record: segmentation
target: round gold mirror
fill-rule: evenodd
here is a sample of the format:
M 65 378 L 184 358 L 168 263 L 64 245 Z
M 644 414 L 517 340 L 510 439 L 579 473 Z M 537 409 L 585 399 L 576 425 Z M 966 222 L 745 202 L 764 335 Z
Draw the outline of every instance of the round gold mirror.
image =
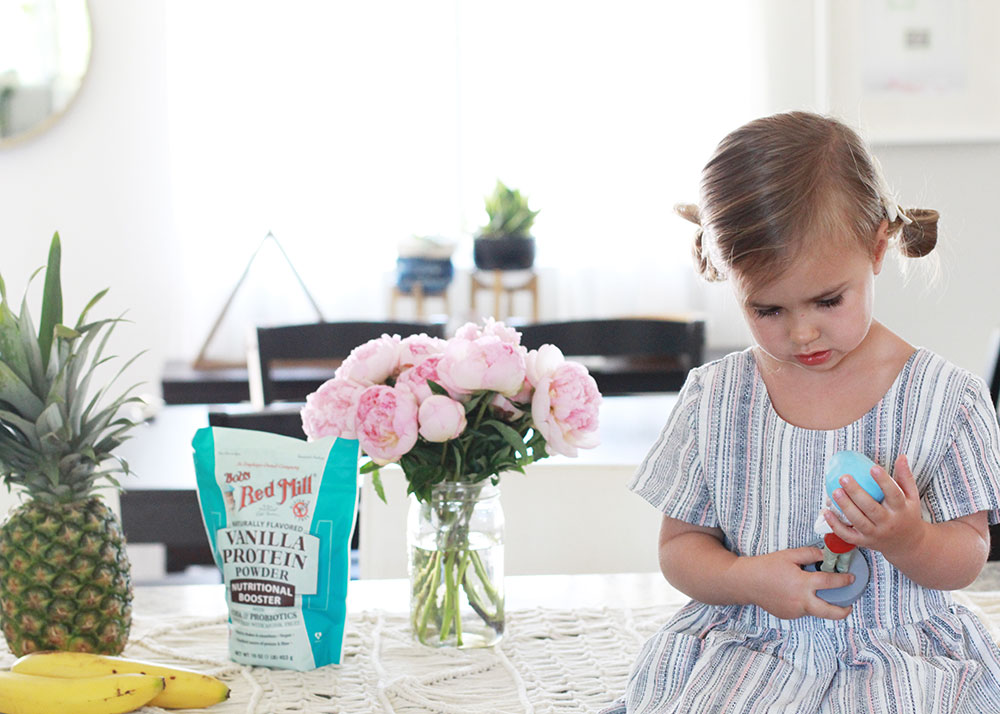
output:
M 86 0 L 0 0 L 0 147 L 32 136 L 44 130 L 63 114 L 78 92 L 86 72 L 91 52 L 91 23 Z

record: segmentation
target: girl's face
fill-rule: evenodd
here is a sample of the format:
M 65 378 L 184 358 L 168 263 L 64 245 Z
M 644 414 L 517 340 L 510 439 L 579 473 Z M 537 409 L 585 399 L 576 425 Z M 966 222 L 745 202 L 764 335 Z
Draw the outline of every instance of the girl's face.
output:
M 878 232 L 874 258 L 853 241 L 845 244 L 834 241 L 821 243 L 824 247 L 797 258 L 780 277 L 755 290 L 739 281 L 735 283 L 737 296 L 754 339 L 760 349 L 773 359 L 812 372 L 830 371 L 865 340 L 872 322 L 874 287 L 874 276 L 880 272 L 887 243 L 886 230 L 888 224 L 884 221 Z

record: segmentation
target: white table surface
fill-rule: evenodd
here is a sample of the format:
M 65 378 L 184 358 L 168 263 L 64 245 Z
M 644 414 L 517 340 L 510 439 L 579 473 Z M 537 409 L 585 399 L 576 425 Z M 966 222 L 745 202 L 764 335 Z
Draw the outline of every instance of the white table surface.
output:
M 611 607 L 631 609 L 672 605 L 688 599 L 664 580 L 661 573 L 640 573 L 508 576 L 504 579 L 506 610 L 524 610 L 536 608 L 573 609 Z M 171 617 L 227 615 L 224 588 L 221 584 L 189 584 L 185 585 L 141 586 L 135 588 L 134 608 L 138 614 Z M 371 579 L 349 581 L 347 605 L 349 612 L 380 610 L 397 613 L 407 613 L 409 593 L 407 579 Z M 988 562 L 979 578 L 965 590 L 974 592 L 1000 591 L 1000 561 Z
M 626 573 L 618 574 L 540 575 L 505 577 L 504 584 L 507 610 L 523 610 L 535 608 L 573 609 L 597 607 L 637 608 L 673 603 L 683 596 L 665 581 L 659 573 Z M 140 615 L 158 614 L 166 617 L 227 615 L 224 586 L 216 584 L 190 584 L 185 585 L 143 586 L 135 588 L 134 610 Z M 376 610 L 400 613 L 408 612 L 409 588 L 407 579 L 372 579 L 349 581 L 347 606 L 349 612 Z
M 672 604 L 687 598 L 665 581 L 660 572 L 638 573 L 507 576 L 504 581 L 507 610 L 522 610 L 536 608 L 573 609 L 609 607 L 630 609 Z M 171 617 L 198 616 L 222 616 L 227 614 L 224 590 L 221 584 L 189 584 L 185 585 L 141 586 L 135 588 L 134 608 L 138 614 Z M 363 579 L 349 581 L 347 605 L 349 613 L 373 610 L 401 613 L 407 612 L 409 595 L 407 579 Z M 988 562 L 979 578 L 966 591 L 1000 591 L 1000 561 Z

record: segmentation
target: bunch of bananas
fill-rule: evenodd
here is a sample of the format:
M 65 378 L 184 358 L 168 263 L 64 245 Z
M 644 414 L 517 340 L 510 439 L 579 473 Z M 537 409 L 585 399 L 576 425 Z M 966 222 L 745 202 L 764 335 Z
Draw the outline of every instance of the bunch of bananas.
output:
M 74 652 L 36 652 L 24 656 L 15 661 L 10 671 L 0 671 L 0 711 L 9 714 L 123 714 L 147 705 L 171 709 L 208 707 L 229 698 L 229 687 L 219 679 L 193 670 L 163 666 L 135 659 Z

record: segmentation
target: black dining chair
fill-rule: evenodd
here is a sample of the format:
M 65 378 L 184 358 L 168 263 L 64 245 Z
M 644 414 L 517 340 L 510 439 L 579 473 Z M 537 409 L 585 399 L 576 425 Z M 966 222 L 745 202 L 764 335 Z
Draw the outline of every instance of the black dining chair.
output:
M 424 323 L 369 321 L 325 322 L 273 327 L 258 327 L 256 331 L 256 349 L 251 349 L 248 361 L 252 402 L 259 407 L 281 400 L 300 402 L 332 376 L 336 368 L 355 347 L 384 334 L 406 336 L 424 333 L 433 337 L 444 337 L 444 325 L 440 323 Z
M 300 439 L 306 438 L 302 425 L 299 405 L 275 403 L 262 409 L 246 409 L 244 405 L 219 405 L 208 412 L 208 421 L 210 426 L 236 428 L 267 432 Z
M 690 368 L 702 364 L 704 357 L 704 321 L 700 319 L 608 318 L 526 324 L 519 327 L 522 345 L 532 350 L 548 342 L 558 347 L 566 357 L 580 362 L 587 366 L 603 395 L 619 395 L 635 393 L 679 391 Z

